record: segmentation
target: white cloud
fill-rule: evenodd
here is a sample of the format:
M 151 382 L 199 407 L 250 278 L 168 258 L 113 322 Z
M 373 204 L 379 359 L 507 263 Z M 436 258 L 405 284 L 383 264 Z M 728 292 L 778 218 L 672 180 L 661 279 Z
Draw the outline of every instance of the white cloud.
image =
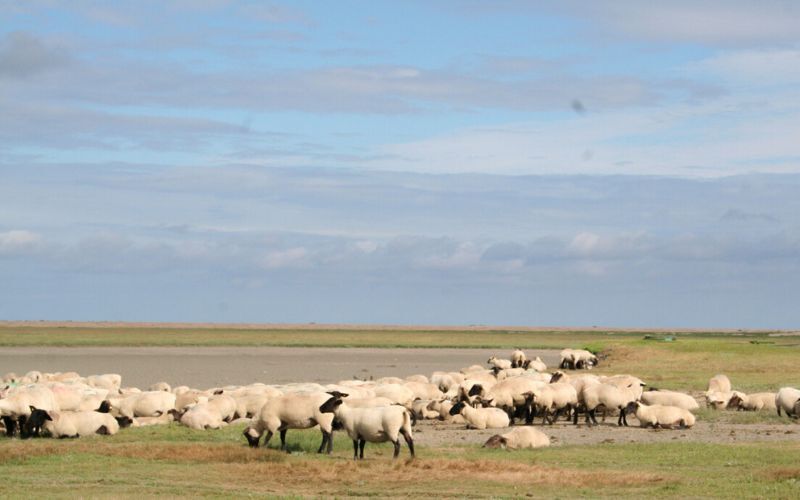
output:
M 309 251 L 303 247 L 297 247 L 284 250 L 270 252 L 260 260 L 260 264 L 263 268 L 268 269 L 299 268 L 307 267 L 310 265 L 309 256 Z
M 12 255 L 29 253 L 40 248 L 42 243 L 42 237 L 37 233 L 25 230 L 12 230 L 4 232 L 0 232 L 0 255 Z

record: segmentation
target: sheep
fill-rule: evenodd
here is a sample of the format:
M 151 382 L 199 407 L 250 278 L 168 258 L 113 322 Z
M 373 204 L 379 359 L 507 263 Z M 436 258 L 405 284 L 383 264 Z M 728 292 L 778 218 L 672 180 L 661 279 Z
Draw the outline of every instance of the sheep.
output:
M 511 360 L 504 359 L 500 359 L 492 355 L 486 362 L 496 368 L 503 369 L 509 369 L 514 367 Z
M 714 392 L 731 392 L 731 385 L 730 381 L 726 375 L 722 374 L 718 374 L 713 377 L 709 380 L 708 387 L 706 394 Z
M 561 369 L 590 369 L 598 364 L 598 358 L 594 354 L 587 350 L 583 349 L 571 349 L 567 348 L 562 350 L 560 354 L 561 360 L 559 367 Z
M 454 415 L 450 415 L 450 410 L 454 404 L 450 399 L 442 399 L 442 400 L 433 402 L 429 405 L 431 410 L 439 412 L 439 419 L 445 422 L 449 422 L 455 424 L 465 424 L 466 422 L 464 418 L 460 414 Z
M 510 422 L 508 414 L 504 411 L 498 408 L 473 408 L 467 405 L 463 402 L 458 402 L 452 406 L 449 412 L 450 416 L 459 415 L 463 416 L 467 424 L 467 428 L 481 429 L 494 428 L 503 428 L 508 427 Z
M 509 450 L 546 447 L 550 446 L 550 438 L 540 431 L 531 427 L 517 427 L 507 433 L 501 435 L 497 434 L 489 438 L 483 446 L 486 448 L 501 448 Z
M 223 416 L 218 407 L 210 402 L 200 402 L 187 409 L 179 419 L 180 423 L 190 428 L 198 430 L 211 429 L 218 429 L 228 424 L 223 421 Z
M 431 382 L 430 381 L 427 376 L 420 374 L 414 374 L 416 375 L 411 375 L 405 378 L 405 381 L 409 382 L 413 382 L 424 383 L 426 384 Z
M 386 376 L 388 377 L 382 377 L 376 380 L 375 379 L 375 383 L 380 385 L 387 384 L 402 384 L 406 381 L 398 377 L 390 376 Z
M 495 378 L 499 381 L 520 376 L 524 374 L 526 370 L 524 368 L 520 367 L 501 370 L 501 369 L 495 367 L 492 371 L 494 372 Z
M 645 404 L 650 405 L 658 404 L 664 406 L 673 406 L 682 408 L 688 410 L 694 410 L 699 408 L 697 401 L 691 396 L 687 394 L 679 392 L 651 388 L 648 392 L 644 392 L 641 397 L 641 401 Z
M 156 391 L 173 392 L 171 386 L 166 382 L 161 381 L 163 382 L 158 382 L 151 385 L 148 389 L 148 391 Z
M 46 410 L 36 409 L 36 408 L 32 406 L 30 408 L 30 414 L 21 430 L 21 437 L 24 439 L 32 437 L 39 437 L 41 431 L 47 421 L 52 419 Z
M 719 392 L 714 391 L 705 393 L 705 395 L 707 406 L 715 410 L 731 408 L 731 400 L 735 397 L 744 398 L 745 394 L 738 391 Z
M 691 428 L 695 422 L 695 417 L 691 412 L 685 409 L 673 406 L 653 405 L 646 405 L 640 402 L 630 402 L 623 411 L 625 413 L 634 413 L 639 422 L 642 427 L 652 426 L 654 428 L 671 428 L 675 427 L 686 428 Z
M 119 424 L 115 418 L 109 413 L 102 413 L 97 411 L 61 412 L 49 412 L 51 419 L 44 423 L 44 429 L 53 437 L 77 437 L 95 434 L 110 435 L 116 434 L 119 430 Z
M 538 355 L 536 358 L 527 360 L 523 365 L 523 368 L 533 370 L 539 372 L 543 372 L 547 371 L 547 367 L 545 363 L 541 359 Z
M 367 408 L 352 408 L 339 395 L 333 395 L 318 408 L 320 412 L 334 415 L 353 442 L 354 454 L 354 460 L 364 458 L 363 450 L 366 442 L 384 442 L 389 441 L 394 444 L 393 458 L 398 458 L 401 445 L 398 437 L 402 435 L 408 446 L 411 457 L 415 457 L 414 446 L 411 425 L 411 416 L 409 411 L 404 407 L 397 405 Z
M 511 358 L 512 368 L 522 367 L 523 363 L 528 359 L 525 354 L 521 349 L 516 349 L 511 353 Z
M 86 377 L 86 384 L 93 387 L 106 389 L 112 393 L 118 393 L 121 386 L 122 377 L 118 374 L 104 374 L 102 375 L 93 375 Z
M 332 434 L 333 430 L 333 414 L 320 412 L 319 407 L 333 396 L 346 397 L 343 393 L 332 391 L 331 393 L 323 392 L 286 394 L 268 400 L 259 412 L 258 416 L 251 425 L 246 428 L 243 433 L 251 447 L 257 447 L 261 437 L 266 430 L 265 447 L 275 432 L 280 432 L 281 450 L 286 450 L 285 436 L 288 429 L 307 429 L 319 424 L 323 439 L 317 453 L 322 453 L 326 446 L 328 455 L 332 452 L 333 444 Z
M 446 392 L 452 387 L 458 385 L 463 382 L 465 378 L 463 374 L 458 372 L 447 372 L 435 371 L 430 378 L 430 382 L 438 386 L 441 391 Z
M 481 372 L 486 370 L 483 366 L 474 364 L 468 367 L 463 368 L 459 371 L 465 376 L 465 378 L 469 376 L 472 372 Z
M 348 396 L 347 399 L 348 406 L 355 408 L 380 407 L 385 406 L 390 406 L 396 404 L 395 402 L 390 399 L 383 397 L 361 398 L 355 398 L 351 396 Z
M 435 384 L 409 381 L 403 384 L 404 386 L 412 391 L 414 399 L 418 398 L 430 400 L 442 398 L 443 394 L 442 392 Z
M 157 417 L 137 417 L 133 419 L 132 418 L 131 427 L 144 427 L 158 425 L 166 425 L 174 421 L 175 421 L 175 413 L 177 413 L 177 410 L 170 410 L 170 411 Z
M 414 391 L 406 386 L 401 384 L 387 384 L 383 385 L 379 385 L 374 388 L 374 394 L 378 397 L 385 397 L 391 400 L 395 403 L 402 405 L 409 408 L 415 397 Z
M 729 401 L 728 406 L 732 408 L 736 408 L 741 411 L 742 410 L 748 411 L 773 410 L 777 410 L 776 401 L 776 393 L 763 392 L 746 395 L 734 394 Z
M 480 384 L 473 385 L 468 394 L 471 397 L 480 396 L 483 403 L 502 409 L 508 414 L 510 422 L 513 422 L 515 415 L 518 410 L 525 410 L 525 415 L 526 421 L 530 421 L 531 417 L 529 408 L 526 404 L 527 400 L 525 393 L 533 391 L 546 384 L 526 377 L 517 377 L 504 380 L 485 390 Z
M 176 396 L 172 393 L 160 391 L 149 391 L 131 395 L 125 398 L 111 398 L 112 406 L 118 415 L 131 418 L 140 417 L 159 416 L 175 408 Z
M 33 407 L 47 411 L 58 410 L 58 406 L 52 391 L 44 385 L 40 384 L 31 384 L 29 385 L 12 387 L 5 391 L 3 395 L 4 399 L 0 399 L 0 416 L 5 426 L 7 436 L 12 437 L 16 432 L 18 422 L 21 429 L 31 412 L 31 407 Z
M 230 394 L 235 400 L 237 405 L 236 414 L 239 417 L 251 417 L 257 414 L 258 412 L 269 399 L 283 395 L 281 391 L 269 386 L 261 385 L 263 386 L 248 386 L 235 390 Z M 175 407 L 180 408 L 178 402 Z
M 595 415 L 596 409 L 601 406 L 608 410 L 615 409 L 619 410 L 618 426 L 627 425 L 624 409 L 628 404 L 637 400 L 638 396 L 633 386 L 621 388 L 615 385 L 606 383 L 599 383 L 585 386 L 582 392 L 582 398 L 586 414 L 586 421 L 587 425 L 598 424 Z M 578 413 L 574 413 L 573 424 L 577 424 Z
M 620 388 L 628 388 L 632 390 L 636 397 L 636 400 L 640 398 L 643 392 L 643 389 L 646 385 L 646 383 L 637 377 L 630 375 L 614 375 L 612 376 L 601 376 L 597 379 L 602 383 L 614 385 Z
M 798 418 L 800 415 L 796 404 L 800 397 L 800 390 L 789 387 L 780 388 L 776 394 L 775 399 L 776 410 L 778 415 L 781 416 L 781 409 L 785 412 L 788 417 Z
M 434 400 L 415 399 L 412 404 L 411 412 L 415 420 L 428 419 L 438 419 L 440 413 L 431 409 L 430 406 Z M 348 398 L 348 405 L 350 405 L 350 401 Z

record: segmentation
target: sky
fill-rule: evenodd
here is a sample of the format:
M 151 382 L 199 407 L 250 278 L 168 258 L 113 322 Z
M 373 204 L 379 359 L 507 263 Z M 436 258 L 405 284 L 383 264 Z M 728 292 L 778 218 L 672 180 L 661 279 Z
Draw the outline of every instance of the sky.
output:
M 800 55 L 800 4 L 790 1 L 451 1 L 238 2 L 234 1 L 0 2 L 0 319 L 413 324 L 800 329 Z

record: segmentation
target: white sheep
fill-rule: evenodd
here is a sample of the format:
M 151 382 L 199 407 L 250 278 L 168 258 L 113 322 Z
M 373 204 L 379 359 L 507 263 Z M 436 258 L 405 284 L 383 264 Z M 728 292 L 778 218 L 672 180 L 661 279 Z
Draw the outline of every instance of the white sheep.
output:
M 376 397 L 385 397 L 400 405 L 410 408 L 415 396 L 414 391 L 404 385 L 391 383 L 389 384 L 378 385 L 373 389 Z
M 59 408 L 51 390 L 43 384 L 29 384 L 29 385 L 10 387 L 1 395 L 0 404 L 0 417 L 5 427 L 7 436 L 12 436 L 16 433 L 17 427 L 17 422 L 21 428 L 31 413 L 31 408 L 36 408 L 48 411 L 54 411 L 60 409 Z
M 512 368 L 522 367 L 524 362 L 527 361 L 527 357 L 524 352 L 520 349 L 516 349 L 511 353 L 511 358 Z
M 641 397 L 641 401 L 648 405 L 653 405 L 657 404 L 665 406 L 674 406 L 690 410 L 694 410 L 700 408 L 697 402 L 691 395 L 675 391 L 651 389 L 650 391 L 644 392 Z
M 162 381 L 152 384 L 148 389 L 148 391 L 156 391 L 173 392 L 171 386 L 166 382 Z
M 730 379 L 726 375 L 722 374 L 718 374 L 713 377 L 709 380 L 708 387 L 706 393 L 719 392 L 730 392 L 732 391 Z
M 95 434 L 110 435 L 116 434 L 119 430 L 119 424 L 115 418 L 109 413 L 103 413 L 96 411 L 80 411 L 76 412 L 64 411 L 53 411 L 48 412 L 51 420 L 46 421 L 44 425 L 44 430 L 48 432 L 51 436 L 56 438 L 67 437 L 75 437 L 86 436 Z
M 742 395 L 736 394 L 729 400 L 728 406 L 740 410 L 749 411 L 772 410 L 776 410 L 776 393 L 764 392 L 763 393 L 743 394 Z
M 285 436 L 288 429 L 305 429 L 319 425 L 323 439 L 317 453 L 322 453 L 326 446 L 328 455 L 332 452 L 333 442 L 332 436 L 333 428 L 333 414 L 320 412 L 319 408 L 332 396 L 345 396 L 345 394 L 335 392 L 292 393 L 269 399 L 259 412 L 252 424 L 245 429 L 244 434 L 250 447 L 257 447 L 261 437 L 266 430 L 265 447 L 275 432 L 280 432 L 281 446 L 282 451 L 286 449 Z
M 504 359 L 500 359 L 495 356 L 491 356 L 487 361 L 488 364 L 499 369 L 509 369 L 514 367 L 511 360 Z
M 545 363 L 541 359 L 538 355 L 537 357 L 526 361 L 523 366 L 524 368 L 534 370 L 538 372 L 543 372 L 547 371 L 547 367 Z
M 628 404 L 637 400 L 639 396 L 633 386 L 620 388 L 616 385 L 605 383 L 599 383 L 597 384 L 590 384 L 584 387 L 581 398 L 583 402 L 586 413 L 586 423 L 589 425 L 598 425 L 595 414 L 598 407 L 602 407 L 608 410 L 619 410 L 618 426 L 627 425 L 624 409 Z M 577 423 L 577 411 L 574 416 L 573 423 Z
M 410 382 L 426 383 L 424 384 L 430 383 L 430 381 L 427 376 L 420 374 L 416 374 L 405 377 L 405 381 Z
M 652 405 L 648 406 L 640 402 L 630 402 L 623 411 L 626 413 L 634 413 L 639 422 L 642 427 L 652 426 L 654 428 L 672 428 L 676 427 L 685 428 L 691 428 L 695 422 L 695 416 L 688 410 L 674 406 Z
M 101 375 L 91 375 L 86 378 L 86 384 L 93 387 L 106 389 L 111 393 L 117 394 L 121 386 L 122 377 L 118 374 L 103 374 Z
M 334 415 L 352 440 L 354 449 L 354 459 L 364 458 L 363 451 L 366 442 L 384 442 L 389 441 L 394 444 L 393 458 L 399 457 L 400 445 L 399 438 L 401 434 L 407 443 L 412 459 L 415 455 L 411 425 L 411 414 L 406 408 L 397 405 L 367 408 L 352 408 L 340 396 L 334 395 L 319 407 L 320 412 Z
M 532 427 L 524 426 L 526 427 L 517 427 L 507 433 L 490 437 L 483 446 L 487 448 L 501 448 L 509 450 L 514 450 L 518 449 L 548 447 L 550 444 L 550 438 L 540 431 Z
M 180 423 L 190 428 L 198 430 L 211 429 L 219 429 L 227 425 L 223 420 L 223 417 L 218 407 L 207 401 L 201 401 L 187 409 L 180 418 Z
M 800 400 L 800 390 L 789 387 L 782 388 L 776 393 L 775 400 L 776 409 L 779 416 L 781 416 L 781 409 L 785 412 L 787 416 L 797 418 L 800 414 L 797 413 L 796 403 Z
M 135 393 L 127 397 L 121 398 L 108 398 L 111 402 L 114 413 L 123 416 L 131 418 L 138 417 L 146 417 L 159 416 L 175 408 L 176 396 L 172 393 L 160 391 L 149 391 L 147 392 Z
M 510 420 L 508 414 L 504 411 L 498 408 L 473 408 L 467 405 L 463 402 L 458 402 L 451 407 L 449 414 L 452 416 L 460 414 L 465 420 L 467 424 L 467 428 L 481 429 L 494 428 L 504 428 L 509 426 Z

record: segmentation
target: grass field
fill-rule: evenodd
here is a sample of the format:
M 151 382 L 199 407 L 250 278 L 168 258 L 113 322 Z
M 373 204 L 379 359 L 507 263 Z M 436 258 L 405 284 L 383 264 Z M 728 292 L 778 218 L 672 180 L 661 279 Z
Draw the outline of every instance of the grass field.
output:
M 332 458 L 315 454 L 320 435 L 316 430 L 289 432 L 290 455 L 274 449 L 248 449 L 241 435 L 242 426 L 234 426 L 218 431 L 193 431 L 173 424 L 166 429 L 130 429 L 110 438 L 95 437 L 72 440 L 3 441 L 0 445 L 0 463 L 4 472 L 0 493 L 3 497 L 57 497 L 96 496 L 135 497 L 159 495 L 182 496 L 320 495 L 331 496 L 439 496 L 632 497 L 652 496 L 764 498 L 795 498 L 800 490 L 800 465 L 796 462 L 800 447 L 798 442 L 710 445 L 674 443 L 550 447 L 550 449 L 513 452 L 480 449 L 477 445 L 418 449 L 419 459 L 408 461 L 405 447 L 398 461 L 392 461 L 389 445 L 368 445 L 364 463 L 351 461 L 351 442 L 339 432 Z
M 0 496 L 21 497 L 97 496 L 136 497 L 157 495 L 230 497 L 261 495 L 518 497 L 676 497 L 797 498 L 800 494 L 800 441 L 795 439 L 734 444 L 683 443 L 678 436 L 671 442 L 555 446 L 545 450 L 516 452 L 482 450 L 478 444 L 453 444 L 418 448 L 418 460 L 408 461 L 405 446 L 399 461 L 391 461 L 391 447 L 369 444 L 365 463 L 352 463 L 350 440 L 338 432 L 334 457 L 317 456 L 318 431 L 289 431 L 290 455 L 274 449 L 248 449 L 237 425 L 218 431 L 194 431 L 173 424 L 166 428 L 126 429 L 116 436 L 60 440 L 39 439 L 28 441 L 0 439 Z M 678 333 L 673 343 L 643 339 L 652 332 L 576 331 L 457 331 L 326 329 L 144 328 L 77 328 L 0 326 L 0 346 L 216 346 L 227 345 L 409 347 L 492 347 L 503 353 L 513 347 L 530 348 L 588 347 L 607 356 L 595 373 L 633 373 L 656 386 L 692 390 L 705 386 L 709 373 L 726 372 L 737 389 L 752 391 L 787 385 L 800 386 L 800 372 L 796 369 L 800 339 L 793 336 L 770 336 L 768 332 L 708 332 Z M 697 420 L 723 423 L 796 425 L 775 415 L 699 410 Z

